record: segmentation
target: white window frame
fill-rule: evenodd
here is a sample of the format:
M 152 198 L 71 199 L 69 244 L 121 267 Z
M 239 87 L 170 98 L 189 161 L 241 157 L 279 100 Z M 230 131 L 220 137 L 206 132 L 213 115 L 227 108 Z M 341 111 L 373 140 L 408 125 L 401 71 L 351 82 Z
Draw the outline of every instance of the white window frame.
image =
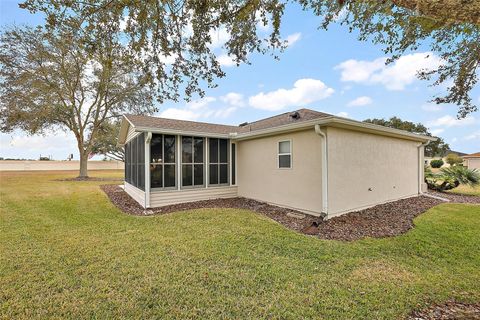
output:
M 285 139 L 277 142 L 277 169 L 284 170 L 289 170 L 293 168 L 293 158 L 292 154 L 293 152 L 292 139 Z M 289 155 L 290 157 L 290 166 L 288 167 L 280 167 L 280 156 L 282 156 L 283 155 Z M 282 143 L 283 142 L 289 142 L 290 149 L 288 153 L 280 153 L 280 143 Z
M 231 142 L 230 145 L 230 166 L 229 164 L 230 172 L 230 186 L 237 186 L 238 182 L 238 176 L 237 172 L 238 164 L 237 160 L 238 148 L 238 144 L 235 142 Z M 235 156 L 233 159 L 232 150 L 233 146 L 235 146 Z M 235 176 L 235 184 L 232 183 L 232 180 L 234 174 Z M 233 162 L 235 162 L 235 170 L 232 169 Z
M 206 142 L 206 138 L 202 136 L 179 136 L 179 140 L 182 147 L 179 148 L 181 156 L 179 157 L 180 165 L 180 178 L 179 183 L 180 189 L 192 189 L 205 188 L 206 186 L 205 174 Z M 183 137 L 192 138 L 192 163 L 183 163 Z M 199 138 L 203 139 L 203 163 L 196 163 L 194 157 L 195 156 L 194 151 L 194 138 Z M 192 165 L 192 181 L 193 185 L 189 186 L 183 186 L 183 165 Z M 194 176 L 194 169 L 193 169 L 195 165 L 203 165 L 203 185 L 194 185 L 195 181 Z

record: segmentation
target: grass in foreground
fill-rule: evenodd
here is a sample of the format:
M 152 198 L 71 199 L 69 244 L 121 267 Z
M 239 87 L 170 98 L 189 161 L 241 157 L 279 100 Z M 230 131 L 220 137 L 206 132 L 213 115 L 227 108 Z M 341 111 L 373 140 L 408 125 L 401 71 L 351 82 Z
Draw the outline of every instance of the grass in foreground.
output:
M 467 185 L 460 185 L 458 187 L 448 191 L 447 192 L 458 194 L 462 194 L 471 195 L 480 196 L 480 185 L 475 187 L 471 187 Z
M 152 217 L 136 217 L 123 214 L 112 205 L 98 187 L 99 182 L 59 182 L 52 179 L 66 177 L 67 173 L 0 173 L 0 317 L 7 318 L 249 318 L 397 319 L 405 316 L 413 309 L 452 298 L 470 302 L 480 300 L 480 249 L 480 206 L 448 204 L 438 206 L 416 219 L 416 228 L 401 237 L 382 239 L 368 239 L 351 243 L 325 241 L 295 233 L 268 219 L 249 211 L 230 209 L 205 209 Z

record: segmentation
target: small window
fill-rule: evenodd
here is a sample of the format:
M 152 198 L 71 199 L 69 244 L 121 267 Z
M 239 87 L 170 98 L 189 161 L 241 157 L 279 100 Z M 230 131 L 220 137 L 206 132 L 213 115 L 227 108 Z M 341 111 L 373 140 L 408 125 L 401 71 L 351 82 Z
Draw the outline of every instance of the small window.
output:
M 291 156 L 291 142 L 292 141 L 289 140 L 285 141 L 280 141 L 278 144 L 278 168 L 291 168 L 291 161 L 292 163 Z

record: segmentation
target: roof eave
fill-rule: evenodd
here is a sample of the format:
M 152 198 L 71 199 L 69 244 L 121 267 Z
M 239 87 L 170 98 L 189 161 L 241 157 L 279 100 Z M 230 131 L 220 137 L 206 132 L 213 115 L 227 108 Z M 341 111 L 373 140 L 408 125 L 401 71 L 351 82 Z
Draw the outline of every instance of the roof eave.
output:
M 178 135 L 193 136 L 205 137 L 218 138 L 230 138 L 231 134 L 232 133 L 216 133 L 208 132 L 190 131 L 170 129 L 166 129 L 150 127 L 135 127 L 135 131 L 138 132 L 148 132 L 164 134 Z
M 124 146 L 127 137 L 128 131 L 129 126 L 135 127 L 131 122 L 126 115 L 123 115 L 122 118 L 121 126 L 119 131 L 119 135 L 117 141 L 117 146 L 120 147 Z
M 284 133 L 301 130 L 305 129 L 312 128 L 317 124 L 323 119 L 313 119 L 296 123 L 292 123 L 280 126 L 258 130 L 253 131 L 249 132 L 238 133 L 234 139 L 238 141 L 251 139 L 256 138 Z M 327 119 L 333 118 L 333 116 L 323 118 Z
M 323 124 L 330 126 L 350 129 L 354 129 L 358 131 L 369 133 L 380 134 L 386 136 L 394 137 L 403 139 L 424 142 L 431 141 L 435 141 L 439 140 L 435 137 L 419 134 L 408 132 L 403 130 L 386 127 L 369 123 L 338 117 L 331 117 L 333 118 L 320 122 L 324 122 Z
M 337 127 L 364 132 L 399 138 L 409 140 L 425 142 L 430 141 L 436 141 L 437 138 L 429 136 L 407 132 L 402 130 L 382 126 L 358 121 L 334 116 L 330 116 L 328 117 L 320 118 L 297 123 L 289 124 L 272 128 L 271 128 L 236 134 L 238 135 L 234 139 L 238 141 L 257 138 L 272 135 L 305 129 L 315 126 L 317 124 L 327 126 Z

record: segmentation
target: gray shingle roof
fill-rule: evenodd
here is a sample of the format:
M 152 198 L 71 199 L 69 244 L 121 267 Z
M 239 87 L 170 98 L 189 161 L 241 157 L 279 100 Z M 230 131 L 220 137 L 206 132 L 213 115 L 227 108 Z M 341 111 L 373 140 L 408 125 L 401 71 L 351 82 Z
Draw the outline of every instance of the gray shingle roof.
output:
M 332 115 L 328 114 L 304 108 L 292 112 L 288 112 L 264 119 L 249 123 L 243 126 L 234 126 L 191 121 L 169 119 L 165 118 L 136 115 L 126 115 L 127 119 L 136 127 L 161 129 L 199 132 L 217 134 L 225 134 L 237 132 L 238 133 L 249 132 L 276 127 L 293 123 L 297 123 L 305 121 L 323 118 L 331 116 Z M 297 119 L 291 116 L 295 112 L 299 113 Z
M 238 127 L 234 126 L 215 124 L 200 122 L 180 120 L 148 116 L 134 115 L 126 115 L 127 119 L 136 127 L 163 129 L 173 130 L 188 131 L 211 133 L 222 134 L 227 134 L 236 131 Z

